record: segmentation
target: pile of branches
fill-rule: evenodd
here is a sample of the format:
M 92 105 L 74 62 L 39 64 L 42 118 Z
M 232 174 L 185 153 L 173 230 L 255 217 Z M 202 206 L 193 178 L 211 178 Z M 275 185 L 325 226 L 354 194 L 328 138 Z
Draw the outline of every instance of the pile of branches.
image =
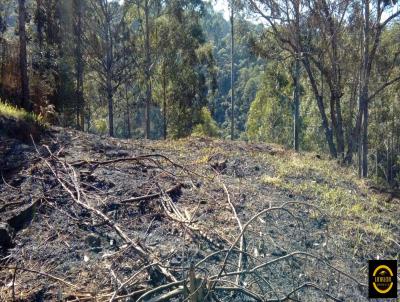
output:
M 330 259 L 308 251 L 310 235 L 305 227 L 308 219 L 327 220 L 327 216 L 315 205 L 294 201 L 286 202 L 278 206 L 270 204 L 265 208 L 253 214 L 244 221 L 231 199 L 231 195 L 221 175 L 215 170 L 212 178 L 198 174 L 160 154 L 152 154 L 133 157 L 124 157 L 101 161 L 83 161 L 67 162 L 62 156 L 62 150 L 53 153 L 46 145 L 37 149 L 43 177 L 42 181 L 47 184 L 52 180 L 52 187 L 44 190 L 40 201 L 54 207 L 67 219 L 94 227 L 101 226 L 117 234 L 123 245 L 117 252 L 107 255 L 111 265 L 105 269 L 109 275 L 111 286 L 104 286 L 104 290 L 95 292 L 88 290 L 84 282 L 73 282 L 71 276 L 61 277 L 39 268 L 31 268 L 25 263 L 13 265 L 4 261 L 1 268 L 10 272 L 7 288 L 10 297 L 15 301 L 20 297 L 16 283 L 17 275 L 32 274 L 46 279 L 54 299 L 74 301 L 149 301 L 153 302 L 168 301 L 274 301 L 299 300 L 303 297 L 323 298 L 327 300 L 341 301 L 341 297 L 334 296 L 338 289 L 332 285 L 322 282 L 335 273 L 338 280 L 346 280 L 345 284 L 354 284 L 364 289 L 365 285 L 349 274 L 330 263 Z M 187 185 L 180 181 L 168 188 L 163 188 L 157 183 L 158 192 L 112 202 L 82 181 L 82 176 L 93 172 L 100 167 L 115 166 L 121 163 L 151 167 L 169 174 L 178 179 L 166 166 L 172 167 L 186 177 L 194 189 L 198 189 L 195 183 L 196 178 L 219 187 L 223 190 L 225 199 L 216 202 L 225 203 L 231 214 L 227 219 L 227 225 L 235 224 L 236 228 L 233 240 L 226 238 L 222 235 L 216 240 L 210 236 L 200 223 L 200 201 L 194 205 L 194 210 L 190 213 L 180 208 L 179 203 L 173 201 L 172 194 Z M 201 260 L 194 261 L 183 245 L 179 264 L 171 265 L 170 258 L 160 256 L 156 249 L 146 246 L 145 238 L 133 237 L 133 232 L 115 215 L 111 215 L 105 210 L 110 204 L 127 207 L 151 200 L 157 200 L 159 210 L 165 218 L 162 223 L 181 227 L 179 235 L 185 237 L 190 236 L 201 250 Z M 280 223 L 289 223 L 298 236 L 295 241 L 288 243 L 299 249 L 288 250 L 286 241 L 293 241 L 293 238 L 285 238 L 285 233 L 279 241 L 268 231 L 273 228 L 279 228 Z M 131 258 L 135 271 L 126 276 L 117 275 L 118 267 L 124 257 Z M 311 245 L 318 245 L 323 251 L 328 243 L 328 231 L 325 226 L 317 235 Z M 84 218 L 73 214 L 79 211 L 84 212 Z M 53 196 L 55 191 L 59 192 L 57 197 Z M 151 231 L 149 225 L 146 234 Z

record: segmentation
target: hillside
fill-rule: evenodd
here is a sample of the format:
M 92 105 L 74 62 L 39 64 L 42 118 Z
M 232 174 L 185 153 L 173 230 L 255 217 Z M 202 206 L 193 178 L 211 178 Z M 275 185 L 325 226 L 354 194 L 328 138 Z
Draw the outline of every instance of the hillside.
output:
M 188 301 L 279 301 L 292 299 L 296 301 L 367 301 L 367 275 L 369 259 L 398 259 L 400 250 L 400 200 L 394 195 L 377 193 L 351 171 L 320 155 L 311 153 L 297 154 L 277 145 L 255 144 L 199 138 L 192 138 L 172 141 L 125 140 L 98 136 L 63 128 L 50 128 L 32 143 L 0 131 L 0 168 L 2 175 L 0 186 L 0 249 L 0 301 L 17 301 L 182 301 L 183 296 Z

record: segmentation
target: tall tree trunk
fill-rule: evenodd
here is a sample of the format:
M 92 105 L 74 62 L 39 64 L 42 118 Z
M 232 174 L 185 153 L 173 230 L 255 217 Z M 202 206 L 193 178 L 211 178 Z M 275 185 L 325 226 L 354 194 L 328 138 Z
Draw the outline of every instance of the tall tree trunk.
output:
M 342 96 L 341 87 L 341 74 L 339 58 L 338 51 L 338 39 L 337 35 L 338 33 L 337 26 L 331 12 L 327 1 L 323 0 L 322 3 L 322 10 L 325 15 L 330 35 L 330 44 L 332 49 L 331 60 L 332 69 L 330 75 L 329 84 L 331 91 L 331 97 L 330 102 L 331 108 L 331 119 L 337 146 L 337 152 L 339 157 L 343 159 L 344 155 L 344 141 L 343 124 L 340 101 Z
M 394 168 L 396 164 L 395 159 L 395 152 L 394 148 L 395 144 L 394 136 L 395 130 L 395 108 L 394 110 L 395 103 L 397 100 L 398 96 L 396 93 L 396 96 L 393 101 L 392 104 L 392 109 L 391 107 L 392 115 L 391 125 L 390 138 L 391 154 L 390 163 L 390 179 L 389 184 L 392 185 L 395 177 Z
M 363 131 L 362 156 L 362 175 L 365 179 L 368 175 L 368 128 L 369 116 L 368 105 L 368 101 L 366 101 L 366 105 L 364 109 L 363 118 Z
M 126 81 L 124 85 L 125 87 L 125 95 L 126 107 L 126 111 L 127 131 L 127 138 L 131 138 L 131 128 L 130 111 L 129 95 L 128 92 L 128 84 Z
M 338 155 L 342 160 L 344 159 L 345 147 L 345 143 L 343 127 L 343 119 L 341 109 L 341 98 L 342 97 L 338 96 L 335 99 L 335 105 L 337 117 L 337 132 L 336 136 L 337 142 L 337 149 Z
M 145 73 L 146 89 L 146 93 L 145 116 L 145 138 L 150 140 L 150 109 L 152 96 L 151 85 L 151 74 L 150 67 L 151 69 L 150 46 L 150 39 L 149 16 L 149 1 L 145 0 L 145 5 L 144 9 L 145 17 L 145 46 L 146 62 Z
M 351 132 L 348 137 L 348 141 L 347 145 L 348 147 L 346 155 L 343 161 L 344 163 L 351 164 L 353 160 L 353 153 L 357 152 L 358 156 L 359 177 L 361 178 L 361 135 L 361 131 L 363 111 L 364 104 L 363 104 L 361 96 L 362 92 L 362 75 L 363 71 L 361 67 L 357 76 L 359 85 L 358 89 L 354 92 L 355 97 L 353 98 L 358 99 L 358 111 L 356 117 L 356 121 L 354 127 L 351 127 Z M 363 56 L 363 52 L 364 42 L 363 37 L 360 37 L 361 53 L 360 55 Z
M 0 94 L 1 93 L 0 97 L 5 97 L 5 89 L 4 85 L 5 73 L 6 52 L 6 48 L 7 46 L 6 41 L 2 36 L 1 38 L 2 46 L 1 63 L 1 68 L 0 79 L 1 83 L 0 84 L 1 90 Z
M 114 90 L 113 83 L 113 66 L 114 62 L 113 53 L 113 34 L 111 28 L 111 18 L 109 10 L 110 3 L 106 2 L 104 7 L 106 7 L 104 11 L 106 23 L 105 22 L 106 38 L 106 89 L 108 105 L 109 125 L 109 134 L 112 138 L 114 136 L 113 101 L 113 94 Z
M 86 123 L 87 131 L 89 131 L 91 124 L 91 117 L 92 117 L 91 113 L 91 109 L 90 102 L 87 103 L 87 109 L 86 107 L 87 112 L 87 116 Z
M 106 87 L 107 95 L 108 106 L 109 124 L 109 134 L 112 138 L 114 135 L 113 114 L 113 96 L 112 81 L 110 76 L 108 76 L 107 81 Z
M 357 144 L 358 148 L 357 152 L 358 158 L 358 177 L 361 178 L 362 176 L 362 137 L 361 134 L 358 138 L 358 142 Z
M 338 156 L 342 159 L 344 158 L 344 141 L 343 122 L 341 110 L 341 106 L 340 104 L 341 98 L 340 94 L 336 91 L 334 90 L 337 89 L 333 87 L 331 91 L 330 104 L 330 112 L 332 124 L 334 135 L 336 139 L 337 152 Z
M 165 61 L 163 64 L 163 136 L 165 141 L 167 138 L 167 114 L 166 93 L 166 72 Z
M 231 140 L 235 139 L 234 138 L 234 128 L 235 124 L 234 121 L 235 117 L 234 108 L 234 95 L 235 97 L 234 88 L 234 0 L 231 0 L 231 14 L 230 18 L 231 28 Z
M 112 50 L 113 52 L 111 38 L 110 24 L 108 24 L 107 29 L 107 61 L 106 88 L 108 105 L 109 125 L 109 134 L 112 138 L 114 136 L 113 111 L 113 96 L 112 75 Z
M 294 122 L 293 126 L 294 142 L 294 147 L 295 151 L 299 151 L 299 141 L 300 123 L 299 118 L 300 120 L 300 111 L 299 113 L 300 107 L 300 58 L 296 54 L 295 65 L 294 86 L 295 86 L 294 93 Z
M 368 114 L 369 80 L 371 66 L 370 57 L 370 48 L 369 50 L 370 42 L 370 0 L 364 0 L 364 26 L 363 30 L 364 42 L 364 51 L 362 71 L 362 87 L 360 96 L 361 98 L 360 102 L 364 105 L 363 106 L 361 114 L 363 114 L 363 122 L 362 135 L 363 139 L 362 146 L 363 150 L 362 155 L 362 176 L 367 178 L 368 172 Z
M 324 130 L 325 136 L 331 156 L 335 158 L 337 157 L 337 152 L 335 144 L 333 139 L 333 135 L 332 131 L 329 126 L 328 119 L 325 110 L 324 102 L 323 101 L 323 97 L 320 95 L 316 81 L 312 72 L 310 63 L 308 57 L 304 56 L 302 61 L 310 81 L 313 92 L 316 99 L 322 123 L 322 127 Z
M 75 61 L 76 83 L 76 89 L 75 93 L 76 97 L 76 125 L 79 130 L 84 130 L 84 105 L 83 82 L 83 75 L 84 67 L 82 45 L 82 30 L 83 6 L 81 0 L 74 0 L 74 8 L 76 17 L 75 30 L 75 41 L 76 45 L 75 50 Z
M 29 82 L 27 68 L 27 39 L 25 26 L 26 18 L 26 13 L 25 0 L 18 0 L 19 6 L 19 63 L 21 82 L 21 106 L 28 111 L 32 111 L 32 105 L 30 101 L 29 90 Z

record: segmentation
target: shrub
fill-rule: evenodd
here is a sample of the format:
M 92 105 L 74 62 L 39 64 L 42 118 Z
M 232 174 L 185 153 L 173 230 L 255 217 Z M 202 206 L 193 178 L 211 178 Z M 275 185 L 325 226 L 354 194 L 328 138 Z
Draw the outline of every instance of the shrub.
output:
M 31 112 L 28 112 L 22 109 L 16 107 L 10 104 L 3 102 L 0 99 L 0 115 L 7 117 L 13 118 L 17 120 L 22 120 L 29 123 L 36 123 L 41 125 L 45 124 L 44 123 L 41 117 Z
M 98 118 L 93 121 L 93 128 L 94 132 L 101 135 L 105 135 L 107 133 L 108 127 L 107 122 L 105 118 Z
M 220 130 L 217 124 L 214 119 L 213 119 L 209 110 L 207 107 L 203 107 L 201 111 L 201 122 L 195 126 L 192 132 L 192 136 L 200 136 L 219 137 L 220 135 Z
M 31 143 L 32 139 L 37 141 L 47 126 L 44 122 L 42 117 L 30 112 L 18 108 L 6 103 L 0 101 L 0 135 L 20 140 L 26 143 Z

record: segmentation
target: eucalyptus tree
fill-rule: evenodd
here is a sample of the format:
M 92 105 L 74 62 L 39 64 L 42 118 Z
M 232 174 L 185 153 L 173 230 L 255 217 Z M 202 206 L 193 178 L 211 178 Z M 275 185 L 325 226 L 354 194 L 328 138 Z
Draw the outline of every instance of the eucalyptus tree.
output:
M 8 42 L 6 36 L 7 31 L 9 26 L 7 21 L 11 13 L 11 0 L 1 0 L 0 3 L 0 51 L 1 49 L 0 56 L 0 97 L 5 98 L 6 96 L 6 88 L 5 79 L 7 71 L 6 70 L 6 65 L 7 61 L 11 61 L 7 58 L 7 54 Z
M 273 37 L 278 43 L 279 47 L 291 57 L 294 64 L 292 75 L 294 85 L 293 94 L 293 146 L 296 151 L 299 151 L 300 121 L 300 91 L 301 61 L 305 66 L 306 73 L 311 75 L 311 79 L 314 80 L 314 75 L 307 54 L 304 50 L 304 39 L 307 35 L 304 31 L 305 16 L 309 10 L 302 4 L 300 0 L 292 0 L 283 2 L 279 1 L 249 0 L 247 4 L 250 11 L 261 17 L 266 23 L 266 32 Z M 322 118 L 322 124 L 330 152 L 335 157 L 337 153 L 328 119 L 326 115 L 324 102 L 317 85 L 313 85 L 319 110 Z
M 359 100 L 359 109 L 355 125 L 353 129 L 349 144 L 348 152 L 346 157 L 347 161 L 351 160 L 352 154 L 355 150 L 356 142 L 362 146 L 362 176 L 367 178 L 368 172 L 368 137 L 369 115 L 369 105 L 372 100 L 387 87 L 399 81 L 400 81 L 400 73 L 398 73 L 391 78 L 385 81 L 371 93 L 370 90 L 373 66 L 375 65 L 382 39 L 382 35 L 387 27 L 397 20 L 399 22 L 400 12 L 400 8 L 394 4 L 398 1 L 390 1 L 380 0 L 376 1 L 368 0 L 362 0 L 360 13 L 361 27 L 360 33 L 363 39 L 360 39 L 361 59 L 358 67 L 360 78 L 359 83 L 360 87 Z M 400 47 L 400 42 L 392 41 Z
M 230 6 L 230 15 L 231 35 L 231 140 L 235 139 L 234 138 L 235 119 L 234 112 L 235 112 L 234 107 L 235 106 L 234 99 L 235 94 L 234 79 L 234 21 L 235 5 L 235 1 L 231 0 L 229 4 Z
M 28 73 L 27 50 L 27 39 L 26 28 L 25 26 L 27 13 L 25 0 L 18 0 L 18 24 L 19 46 L 19 63 L 21 82 L 21 106 L 28 111 L 32 111 L 32 104 L 30 100 L 29 83 Z
M 182 137 L 190 134 L 194 126 L 200 122 L 202 108 L 208 105 L 207 95 L 215 89 L 215 65 L 211 45 L 207 43 L 199 21 L 202 9 L 202 3 L 197 1 L 171 1 L 164 8 L 164 13 L 157 19 L 156 51 L 157 64 L 154 74 L 160 84 L 154 86 L 155 98 L 162 107 L 164 130 L 163 136 L 169 135 L 173 137 Z
M 84 88 L 84 67 L 85 63 L 84 58 L 84 47 L 83 43 L 84 37 L 84 21 L 86 13 L 87 7 L 87 1 L 79 0 L 73 0 L 73 38 L 74 42 L 75 72 L 75 80 L 76 84 L 75 88 L 76 108 L 76 125 L 78 129 L 84 130 L 84 112 L 85 104 L 83 86 Z
M 114 137 L 114 95 L 116 91 L 123 82 L 127 75 L 125 70 L 132 62 L 126 60 L 126 56 L 124 56 L 123 38 L 122 31 L 125 20 L 126 9 L 116 1 L 100 0 L 91 0 L 89 4 L 88 21 L 86 25 L 88 30 L 85 43 L 88 55 L 90 59 L 91 68 L 96 72 L 100 86 L 105 91 L 108 107 L 108 117 L 109 135 Z
M 267 31 L 271 33 L 279 43 L 282 49 L 290 52 L 293 56 L 300 57 L 310 83 L 320 113 L 321 123 L 330 152 L 333 157 L 339 156 L 347 161 L 351 161 L 351 157 L 355 150 L 354 146 L 361 145 L 360 139 L 361 125 L 363 125 L 363 174 L 366 175 L 367 165 L 368 145 L 368 113 L 367 104 L 370 97 L 368 91 L 370 84 L 371 69 L 374 64 L 375 55 L 380 43 L 380 37 L 384 28 L 399 16 L 399 12 L 388 10 L 392 3 L 379 1 L 362 1 L 360 6 L 358 1 L 297 0 L 281 1 L 249 0 L 248 3 L 251 10 L 265 20 L 267 24 Z M 345 157 L 346 147 L 342 108 L 342 99 L 349 83 L 353 82 L 357 83 L 350 88 L 360 90 L 354 93 L 359 99 L 359 107 L 355 123 L 350 118 L 347 128 L 347 153 Z M 359 20 L 358 25 L 354 31 L 364 37 L 360 40 L 354 39 L 349 42 L 347 36 L 354 20 Z M 328 83 L 329 94 L 327 107 L 323 83 Z M 387 83 L 381 84 L 383 88 L 397 79 L 393 78 Z M 382 17 L 387 10 L 386 18 Z M 356 60 L 350 61 L 350 56 Z
M 156 47 L 157 41 L 157 31 L 156 20 L 163 12 L 163 3 L 159 0 L 131 0 L 125 2 L 128 9 L 128 19 L 134 31 L 135 50 L 141 55 L 137 55 L 136 67 L 138 80 L 142 80 L 139 86 L 144 86 L 144 93 L 145 97 L 144 104 L 144 114 L 143 119 L 144 123 L 143 127 L 144 137 L 150 140 L 151 136 L 151 110 L 153 103 L 153 87 L 152 82 L 155 68 L 157 67 L 157 51 Z

